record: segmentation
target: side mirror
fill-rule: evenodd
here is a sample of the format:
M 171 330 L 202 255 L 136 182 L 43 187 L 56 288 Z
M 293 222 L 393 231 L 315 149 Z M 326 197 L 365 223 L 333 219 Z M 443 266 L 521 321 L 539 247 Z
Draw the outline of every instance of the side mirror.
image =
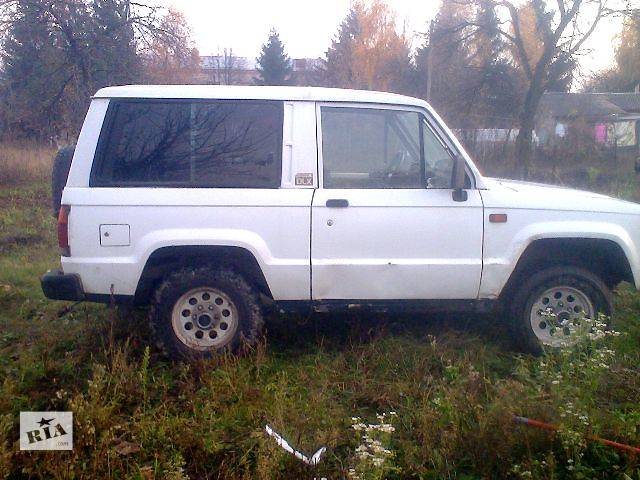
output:
M 453 177 L 452 181 L 453 187 L 452 197 L 454 201 L 459 202 L 463 202 L 467 200 L 468 196 L 467 191 L 464 189 L 466 176 L 465 173 L 465 168 L 466 164 L 463 157 L 457 154 L 454 158 Z

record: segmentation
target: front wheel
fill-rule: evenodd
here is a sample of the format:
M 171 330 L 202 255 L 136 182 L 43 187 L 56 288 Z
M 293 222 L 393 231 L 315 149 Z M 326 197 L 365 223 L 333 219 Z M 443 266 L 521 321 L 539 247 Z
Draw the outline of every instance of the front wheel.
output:
M 609 318 L 612 313 L 612 298 L 611 291 L 599 277 L 582 268 L 566 266 L 549 268 L 534 274 L 517 289 L 512 301 L 510 311 L 512 334 L 516 343 L 521 349 L 534 353 L 540 353 L 545 346 L 558 348 L 573 345 L 586 333 L 584 319 L 596 320 L 601 314 Z
M 152 320 L 156 337 L 169 355 L 174 358 L 206 358 L 218 353 L 226 352 L 237 352 L 244 346 L 250 346 L 256 343 L 263 327 L 263 318 L 256 292 L 241 275 L 233 271 L 224 269 L 217 270 L 206 267 L 199 268 L 186 268 L 170 275 L 161 285 L 156 292 L 153 316 Z

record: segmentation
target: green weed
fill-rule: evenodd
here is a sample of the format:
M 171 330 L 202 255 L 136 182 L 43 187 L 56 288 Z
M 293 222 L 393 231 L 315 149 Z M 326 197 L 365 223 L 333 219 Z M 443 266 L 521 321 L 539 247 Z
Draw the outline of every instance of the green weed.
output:
M 502 478 L 557 478 L 640 479 L 639 459 L 586 439 L 589 434 L 640 446 L 640 294 L 623 285 L 616 296 L 617 310 L 615 329 L 623 333 L 538 358 L 513 353 L 504 345 L 501 322 L 489 317 L 361 314 L 317 315 L 307 318 L 274 315 L 269 319 L 267 340 L 251 355 L 239 358 L 227 357 L 185 364 L 168 362 L 150 339 L 145 311 L 124 311 L 97 305 L 46 301 L 39 288 L 39 275 L 59 263 L 45 180 L 0 190 L 0 362 L 0 478 L 195 478 L 347 478 L 351 473 L 362 478 L 469 479 Z M 70 452 L 19 452 L 18 415 L 26 410 L 71 410 L 74 414 L 74 450 Z M 327 452 L 318 466 L 306 466 L 276 445 L 263 431 L 267 423 L 302 451 L 313 452 L 320 446 L 327 446 Z M 514 424 L 513 414 L 559 425 L 557 434 Z M 352 417 L 359 417 L 365 429 L 353 429 Z M 381 412 L 396 412 L 383 420 L 375 419 Z M 371 425 L 388 425 L 394 429 L 378 430 Z

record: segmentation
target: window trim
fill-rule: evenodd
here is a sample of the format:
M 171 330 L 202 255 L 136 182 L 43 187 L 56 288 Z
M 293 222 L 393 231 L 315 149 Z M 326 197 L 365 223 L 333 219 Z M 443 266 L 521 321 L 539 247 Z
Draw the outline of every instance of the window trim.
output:
M 447 150 L 449 154 L 453 156 L 457 155 L 463 158 L 465 165 L 465 171 L 471 185 L 470 189 L 476 189 L 476 179 L 465 158 L 446 133 L 440 124 L 429 111 L 418 106 L 391 104 L 340 102 L 316 102 L 316 116 L 318 163 L 318 188 L 330 190 L 341 190 L 334 188 L 326 188 L 324 185 L 324 164 L 322 138 L 322 118 L 321 111 L 322 107 L 355 108 L 385 110 L 393 110 L 411 112 L 417 112 L 424 120 L 433 133 Z M 446 188 L 435 188 L 427 189 L 426 184 L 420 188 L 389 188 L 389 190 L 450 190 Z M 421 151 L 423 148 L 423 129 L 420 127 L 420 135 Z M 422 176 L 424 176 L 425 165 L 421 165 Z M 352 189 L 355 190 L 364 190 L 366 189 Z M 376 190 L 374 188 L 366 190 Z
M 239 188 L 244 189 L 273 190 L 282 188 L 284 117 L 284 100 L 255 100 L 233 99 L 165 98 L 120 98 L 116 99 L 110 99 L 98 139 L 89 177 L 89 188 L 191 188 L 228 189 Z M 97 178 L 99 168 L 103 163 L 109 135 L 111 133 L 118 106 L 124 104 L 146 104 L 149 103 L 172 104 L 204 104 L 237 103 L 257 105 L 279 104 L 279 135 L 277 135 L 277 146 L 276 151 L 279 157 L 277 176 L 277 184 L 272 187 L 228 187 L 201 183 L 177 182 L 104 181 Z

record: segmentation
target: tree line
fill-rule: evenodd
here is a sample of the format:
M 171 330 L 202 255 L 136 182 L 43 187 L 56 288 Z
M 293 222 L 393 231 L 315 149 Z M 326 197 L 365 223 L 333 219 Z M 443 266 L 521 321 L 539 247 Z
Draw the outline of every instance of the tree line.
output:
M 0 13 L 3 19 L 0 89 L 0 126 L 4 135 L 37 140 L 76 135 L 81 124 L 90 98 L 99 88 L 110 85 L 137 83 L 165 83 L 169 80 L 178 83 L 190 81 L 199 67 L 198 53 L 191 44 L 189 26 L 180 12 L 128 0 L 0 0 Z
M 603 20 L 614 17 L 625 17 L 623 40 L 618 48 L 619 66 L 627 61 L 628 79 L 640 77 L 638 41 L 626 43 L 637 31 L 640 6 L 637 0 L 443 0 L 434 21 L 424 35 L 424 40 L 412 56 L 408 37 L 394 30 L 395 19 L 387 6 L 378 0 L 368 4 L 356 3 L 342 23 L 326 55 L 323 73 L 328 84 L 345 87 L 388 90 L 428 99 L 452 126 L 459 128 L 518 128 L 514 156 L 523 178 L 529 177 L 532 164 L 532 141 L 535 119 L 542 96 L 549 91 L 566 92 L 573 86 L 578 72 L 580 55 L 585 54 L 585 44 L 592 36 Z
M 605 17 L 624 16 L 625 20 L 615 67 L 587 83 L 588 90 L 625 89 L 640 77 L 638 0 L 443 0 L 433 21 L 417 34 L 418 44 L 414 49 L 408 32 L 399 32 L 393 11 L 382 0 L 356 1 L 340 24 L 320 66 L 303 80 L 304 84 L 397 92 L 428 99 L 452 126 L 459 128 L 519 126 L 516 153 L 524 177 L 528 175 L 534 118 L 542 95 L 549 91 L 567 91 L 574 83 L 585 44 Z M 4 18 L 2 36 L 2 63 L 0 90 L 2 130 L 18 137 L 41 138 L 75 133 L 80 126 L 90 95 L 102 86 L 129 83 L 195 83 L 200 66 L 187 22 L 179 12 L 128 0 L 0 0 L 0 14 Z M 258 57 L 256 85 L 285 85 L 295 81 L 287 51 L 276 30 L 272 30 Z M 229 48 L 220 69 L 227 83 L 233 83 L 234 56 Z

